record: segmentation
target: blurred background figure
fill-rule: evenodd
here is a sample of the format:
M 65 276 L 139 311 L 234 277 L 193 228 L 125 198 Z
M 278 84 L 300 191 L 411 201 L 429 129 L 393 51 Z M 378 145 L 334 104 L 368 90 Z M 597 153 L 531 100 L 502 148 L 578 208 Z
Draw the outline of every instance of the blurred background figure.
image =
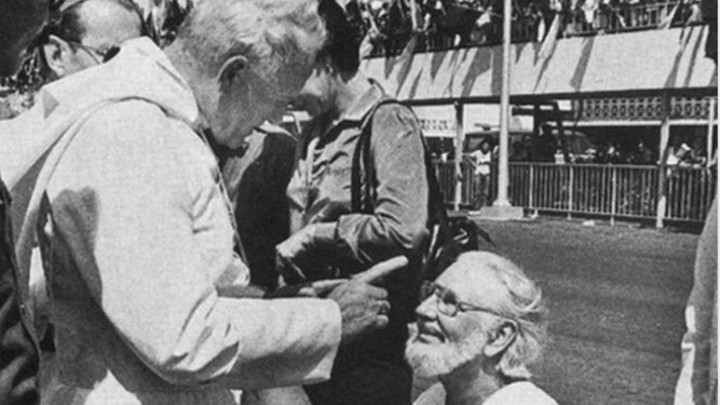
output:
M 33 56 L 37 61 L 39 72 L 38 82 L 25 95 L 31 104 L 36 102 L 35 97 L 43 86 L 72 74 L 100 64 L 112 58 L 119 50 L 122 43 L 129 39 L 143 36 L 146 32 L 139 8 L 130 0 L 70 0 L 59 4 L 58 9 L 53 11 L 53 18 L 42 30 L 33 45 Z M 39 161 L 55 140 L 43 137 L 39 130 L 30 130 L 42 126 L 46 117 L 45 106 L 37 105 L 11 120 L 1 121 L 0 126 L 0 167 L 14 200 L 12 212 L 14 228 L 17 233 L 29 199 L 32 183 L 40 167 Z M 22 136 L 30 132 L 34 136 Z
M 539 359 L 546 338 L 547 314 L 540 288 L 532 281 L 511 261 L 489 252 L 472 252 L 463 254 L 434 282 L 426 282 L 422 289 L 423 301 L 417 309 L 417 327 L 410 338 L 406 351 L 406 356 L 418 378 L 438 378 L 441 384 L 433 386 L 416 400 L 415 405 L 445 404 L 454 405 L 557 405 L 556 401 L 530 381 L 531 374 L 528 366 Z
M 121 45 L 126 40 L 146 35 L 139 7 L 130 0 L 69 0 L 60 5 L 60 17 L 58 21 L 50 25 L 45 29 L 41 38 L 46 81 L 52 81 L 96 65 L 108 60 L 118 52 Z
M 488 140 L 483 140 L 477 149 L 469 155 L 470 161 L 474 168 L 474 175 L 473 180 L 475 193 L 473 202 L 475 210 L 479 210 L 488 203 L 490 188 L 490 182 L 491 166 L 493 159 L 492 147 Z
M 13 76 L 19 69 L 21 64 L 26 56 L 27 51 L 47 20 L 49 12 L 49 0 L 0 0 L 0 76 Z

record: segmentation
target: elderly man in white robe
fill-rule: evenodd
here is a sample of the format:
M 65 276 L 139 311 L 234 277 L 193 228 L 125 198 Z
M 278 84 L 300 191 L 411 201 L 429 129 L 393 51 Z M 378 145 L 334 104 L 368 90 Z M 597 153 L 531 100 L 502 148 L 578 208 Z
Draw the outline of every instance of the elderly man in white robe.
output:
M 59 383 L 43 401 L 50 404 L 235 404 L 234 389 L 313 383 L 328 379 L 339 344 L 361 337 L 364 332 L 387 325 L 387 292 L 366 282 L 406 264 L 404 258 L 382 264 L 368 273 L 345 282 L 311 286 L 310 291 L 328 293 L 327 299 L 302 298 L 265 300 L 242 297 L 250 275 L 242 260 L 232 252 L 236 237 L 224 187 L 206 137 L 230 147 L 237 147 L 256 125 L 282 111 L 308 75 L 324 33 L 315 2 L 306 0 L 203 0 L 179 29 L 176 41 L 163 52 L 147 39 L 133 39 L 122 44 L 120 52 L 110 61 L 50 84 L 40 96 L 43 124 L 31 128 L 51 144 L 43 159 L 19 238 L 18 255 L 20 270 L 26 279 L 34 240 L 40 243 L 57 349 Z

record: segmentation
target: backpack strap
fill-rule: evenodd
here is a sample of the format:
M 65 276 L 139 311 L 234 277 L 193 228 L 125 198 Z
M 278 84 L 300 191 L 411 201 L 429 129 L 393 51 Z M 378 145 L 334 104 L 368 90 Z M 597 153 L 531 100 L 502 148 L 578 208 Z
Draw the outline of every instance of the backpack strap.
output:
M 459 253 L 445 208 L 443 194 L 440 188 L 435 169 L 424 138 L 421 136 L 428 188 L 428 218 L 427 227 L 430 234 L 423 251 L 423 258 L 422 269 L 419 273 L 420 280 L 429 279 L 434 279 L 449 263 Z M 382 105 L 394 103 L 403 104 L 394 99 L 384 98 L 374 105 L 363 118 L 361 126 L 361 132 L 353 156 L 351 171 L 351 204 L 352 212 L 371 214 L 374 208 L 373 187 L 372 183 L 375 179 L 374 166 L 370 152 L 372 129 L 372 121 L 375 113 Z M 365 193 L 362 189 L 364 180 Z
M 369 214 L 373 212 L 372 195 L 372 191 L 370 185 L 374 178 L 374 167 L 370 151 L 372 130 L 372 121 L 376 112 L 382 105 L 400 102 L 386 97 L 379 100 L 365 115 L 362 120 L 360 128 L 361 132 L 357 141 L 353 156 L 351 168 L 351 206 L 352 212 Z M 364 171 L 364 179 L 367 186 L 363 195 L 362 191 L 362 184 L 363 176 L 361 172 L 361 167 Z

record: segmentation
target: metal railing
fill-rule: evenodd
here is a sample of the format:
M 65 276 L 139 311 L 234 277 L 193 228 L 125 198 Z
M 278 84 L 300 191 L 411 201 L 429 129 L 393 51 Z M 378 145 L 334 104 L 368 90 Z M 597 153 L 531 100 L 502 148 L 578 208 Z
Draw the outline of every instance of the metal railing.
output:
M 667 209 L 664 218 L 676 220 L 704 221 L 705 217 L 716 192 L 717 173 L 714 171 L 684 167 L 676 167 L 668 170 L 668 175 L 666 187 L 667 193 Z
M 677 12 L 673 13 L 678 1 L 670 1 L 612 7 L 602 4 L 595 12 L 592 22 L 588 22 L 582 9 L 563 11 L 558 37 L 584 36 L 588 35 L 618 33 L 631 31 L 655 29 L 667 23 L 671 26 L 680 26 L 686 24 L 696 4 L 691 2 L 679 4 Z M 414 52 L 436 52 L 462 48 L 497 45 L 501 43 L 501 24 L 495 23 L 485 29 L 480 36 L 473 35 L 458 42 L 456 34 L 430 31 L 420 33 Z M 513 43 L 536 42 L 539 21 L 535 17 L 517 16 L 513 21 L 511 38 Z M 390 36 L 373 48 L 369 57 L 386 57 L 400 55 L 412 36 L 409 32 Z M 672 15 L 671 21 L 666 21 Z M 694 25 L 702 22 L 693 22 Z
M 549 212 L 607 217 L 612 221 L 622 218 L 628 219 L 667 220 L 686 222 L 703 222 L 716 192 L 717 174 L 715 168 L 675 167 L 599 164 L 569 164 L 510 162 L 509 167 L 509 197 L 512 204 L 530 210 Z M 436 171 L 446 204 L 455 204 L 455 185 L 456 179 L 454 162 L 436 162 Z M 476 198 L 476 191 L 472 168 L 469 162 L 463 161 L 460 165 L 461 169 L 460 198 L 459 205 L 463 208 L 472 208 Z M 491 185 L 487 201 L 494 201 L 497 192 L 496 173 L 494 167 L 491 171 Z M 664 169 L 666 175 L 662 184 L 660 176 Z
M 680 10 L 676 11 L 671 21 L 666 21 L 671 15 L 678 2 L 671 1 L 645 4 L 627 5 L 622 3 L 616 7 L 601 5 L 600 9 L 596 11 L 595 16 L 591 23 L 587 22 L 582 11 L 574 11 L 571 15 L 571 20 L 566 30 L 567 34 L 594 34 L 600 32 L 608 33 L 657 28 L 662 24 L 678 25 L 683 23 L 683 18 L 689 13 L 685 11 L 690 4 L 680 6 Z

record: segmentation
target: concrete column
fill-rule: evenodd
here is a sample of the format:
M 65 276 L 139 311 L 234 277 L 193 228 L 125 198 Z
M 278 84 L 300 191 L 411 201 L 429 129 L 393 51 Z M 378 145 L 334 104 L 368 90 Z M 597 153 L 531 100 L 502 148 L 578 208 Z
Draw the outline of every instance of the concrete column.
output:
M 455 139 L 455 190 L 454 209 L 457 211 L 460 207 L 460 203 L 462 196 L 462 191 L 463 175 L 461 163 L 462 162 L 464 141 L 465 135 L 463 125 L 463 104 L 459 101 L 454 103 L 455 113 L 456 134 Z M 472 179 L 468 179 L 468 181 L 472 181 Z
M 706 142 L 706 167 L 710 167 L 710 163 L 712 159 L 714 151 L 712 147 L 712 141 L 716 110 L 716 100 L 713 96 L 709 101 L 708 120 L 708 130 Z
M 499 147 L 498 170 L 498 186 L 497 197 L 493 204 L 496 207 L 507 207 L 511 205 L 508 198 L 509 178 L 508 154 L 509 140 L 509 120 L 510 110 L 509 106 L 510 86 L 511 62 L 511 24 L 512 0 L 504 0 L 503 19 L 503 48 L 501 93 L 500 100 Z
M 660 160 L 659 164 L 658 189 L 658 197 L 656 213 L 656 228 L 663 228 L 664 224 L 664 219 L 667 207 L 667 175 L 666 164 L 668 156 L 668 147 L 670 135 L 670 96 L 665 92 L 662 97 L 662 114 L 660 130 L 660 137 L 659 154 Z

